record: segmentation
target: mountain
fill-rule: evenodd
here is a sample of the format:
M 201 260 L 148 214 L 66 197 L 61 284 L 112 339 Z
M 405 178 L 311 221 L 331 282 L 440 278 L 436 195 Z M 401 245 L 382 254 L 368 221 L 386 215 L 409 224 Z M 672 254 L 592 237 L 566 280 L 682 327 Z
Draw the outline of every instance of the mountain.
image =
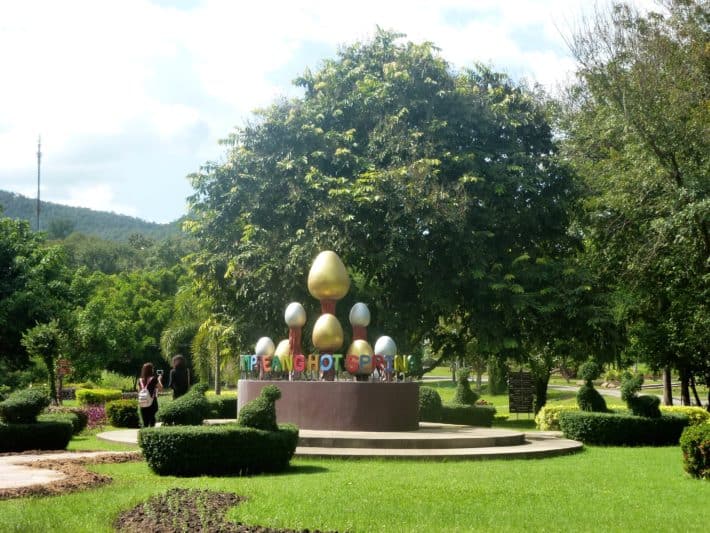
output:
M 146 237 L 155 240 L 162 240 L 169 237 L 180 235 L 182 219 L 166 224 L 151 223 L 135 217 L 79 207 L 74 207 L 48 202 L 40 201 L 40 229 L 49 233 L 51 237 L 64 237 L 73 231 L 89 235 L 94 235 L 108 240 L 126 242 L 131 234 L 141 234 Z M 14 193 L 0 190 L 0 205 L 2 209 L 1 215 L 15 219 L 23 219 L 29 221 L 32 228 L 36 226 L 36 200 Z

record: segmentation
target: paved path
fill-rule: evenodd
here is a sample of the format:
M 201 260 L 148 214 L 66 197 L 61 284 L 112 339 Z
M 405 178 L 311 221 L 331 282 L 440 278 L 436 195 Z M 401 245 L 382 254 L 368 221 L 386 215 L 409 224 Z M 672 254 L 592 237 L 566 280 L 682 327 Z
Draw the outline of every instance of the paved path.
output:
M 36 468 L 28 465 L 41 461 L 89 459 L 102 456 L 123 454 L 126 452 L 117 452 L 104 451 L 100 452 L 61 452 L 41 454 L 24 454 L 0 456 L 0 489 L 9 489 L 49 483 L 67 478 L 65 474 L 54 470 L 42 468 Z

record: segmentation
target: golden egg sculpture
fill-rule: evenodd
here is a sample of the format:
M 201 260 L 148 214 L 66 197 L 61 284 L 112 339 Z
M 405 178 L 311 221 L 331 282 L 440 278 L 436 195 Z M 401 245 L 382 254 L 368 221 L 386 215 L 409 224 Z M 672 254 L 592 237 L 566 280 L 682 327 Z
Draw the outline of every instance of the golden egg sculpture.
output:
M 290 345 L 288 339 L 284 339 L 280 341 L 275 350 L 274 355 L 278 357 L 285 357 L 290 355 Z
M 317 256 L 312 265 L 308 277 L 308 288 L 311 295 L 318 300 L 338 300 L 344 297 L 347 293 L 350 287 L 350 279 L 344 264 L 335 252 L 331 251 L 323 251 Z
M 343 344 L 343 330 L 338 320 L 334 315 L 326 313 L 321 315 L 313 326 L 312 341 L 313 345 L 320 351 L 335 351 L 341 348 Z
M 368 375 L 372 373 L 373 369 L 373 357 L 374 352 L 370 344 L 365 340 L 358 339 L 352 342 L 346 353 L 346 368 L 351 374 L 360 375 Z M 357 368 L 347 368 L 348 360 L 352 356 L 358 357 L 358 363 Z M 364 355 L 369 357 L 369 362 L 360 358 Z

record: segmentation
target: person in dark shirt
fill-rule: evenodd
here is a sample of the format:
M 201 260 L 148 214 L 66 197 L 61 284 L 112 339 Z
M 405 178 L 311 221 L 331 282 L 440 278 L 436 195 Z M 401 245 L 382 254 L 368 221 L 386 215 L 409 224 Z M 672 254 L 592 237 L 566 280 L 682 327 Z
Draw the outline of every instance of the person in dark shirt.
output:
M 177 354 L 172 359 L 172 368 L 170 372 L 168 385 L 173 391 L 173 400 L 185 394 L 188 390 L 190 386 L 190 376 L 184 356 Z

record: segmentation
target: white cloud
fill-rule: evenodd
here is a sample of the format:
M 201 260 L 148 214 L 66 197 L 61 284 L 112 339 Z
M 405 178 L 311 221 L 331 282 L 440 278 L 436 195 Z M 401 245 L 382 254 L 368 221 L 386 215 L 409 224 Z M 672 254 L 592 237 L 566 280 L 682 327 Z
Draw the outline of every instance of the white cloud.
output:
M 104 183 L 100 183 L 82 187 L 70 186 L 56 196 L 55 202 L 71 206 L 80 207 L 85 207 L 97 210 L 119 213 L 134 216 L 138 215 L 137 207 L 123 204 L 116 197 L 116 192 L 112 184 Z
M 524 76 L 552 87 L 574 68 L 558 32 L 594 4 L 586 0 L 422 0 L 398 1 L 364 0 L 355 4 L 321 0 L 238 2 L 227 0 L 206 0 L 183 10 L 144 0 L 27 0 L 0 3 L 0 148 L 0 188 L 25 191 L 35 175 L 35 142 L 40 132 L 45 140 L 48 165 L 66 158 L 69 152 L 90 154 L 91 160 L 74 161 L 73 166 L 47 168 L 66 187 L 91 177 L 110 187 L 81 198 L 97 208 L 105 203 L 150 219 L 169 220 L 182 214 L 184 201 L 171 206 L 161 199 L 137 195 L 126 187 L 157 181 L 174 184 L 190 172 L 197 170 L 203 161 L 221 156 L 216 141 L 245 119 L 251 110 L 266 105 L 281 94 L 295 94 L 288 82 L 307 66 L 303 53 L 310 45 L 334 53 L 337 45 L 369 38 L 377 25 L 406 33 L 411 41 L 429 40 L 441 48 L 443 56 L 457 67 L 469 66 L 478 60 L 518 76 Z M 79 193 L 57 185 L 48 192 L 49 200 L 80 198 Z M 143 166 L 134 154 L 133 138 L 152 147 Z M 652 0 L 640 0 L 645 7 Z

